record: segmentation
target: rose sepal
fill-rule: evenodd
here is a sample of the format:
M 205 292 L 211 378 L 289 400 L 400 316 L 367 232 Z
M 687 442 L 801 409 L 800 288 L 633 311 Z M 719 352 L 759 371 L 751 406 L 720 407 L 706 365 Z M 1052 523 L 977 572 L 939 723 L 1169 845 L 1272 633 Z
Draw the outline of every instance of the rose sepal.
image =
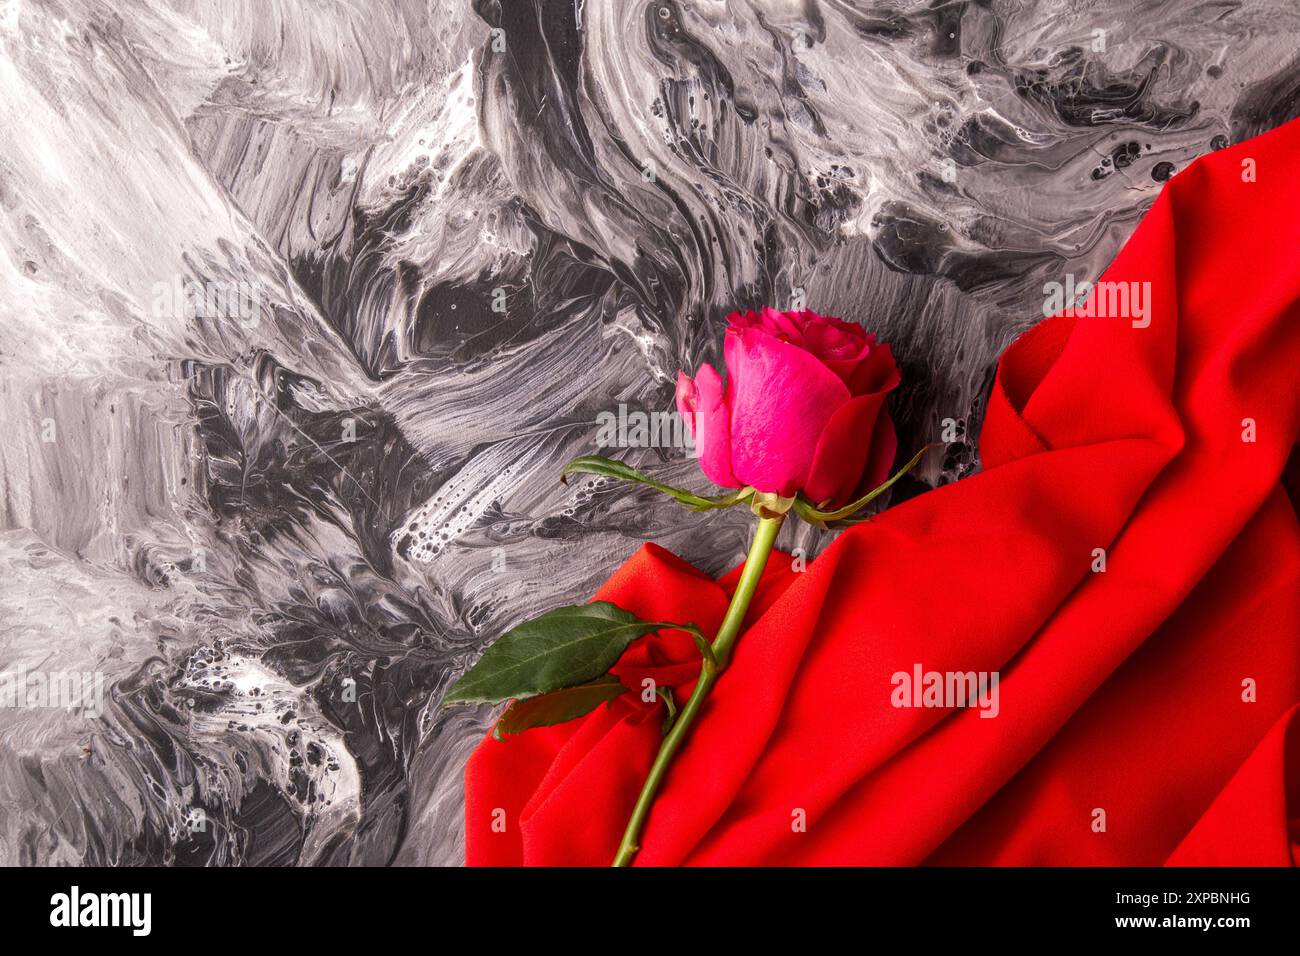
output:
M 788 513 L 795 505 L 797 500 L 796 496 L 783 497 L 773 492 L 760 492 L 755 490 L 749 499 L 750 507 L 754 514 L 761 519 L 782 516 Z
M 887 480 L 860 498 L 838 509 L 828 510 L 821 510 L 801 495 L 794 500 L 793 509 L 800 519 L 818 528 L 825 529 L 831 523 L 847 520 L 882 494 L 916 466 L 924 455 L 934 448 L 939 447 L 939 443 L 933 443 L 923 447 L 903 467 Z
M 580 456 L 566 464 L 560 475 L 561 482 L 567 484 L 568 477 L 575 474 L 587 474 L 635 482 L 645 485 L 665 494 L 694 511 L 702 511 L 732 507 L 746 501 L 756 490 L 748 486 L 715 496 L 704 496 L 660 482 L 620 461 L 600 456 Z

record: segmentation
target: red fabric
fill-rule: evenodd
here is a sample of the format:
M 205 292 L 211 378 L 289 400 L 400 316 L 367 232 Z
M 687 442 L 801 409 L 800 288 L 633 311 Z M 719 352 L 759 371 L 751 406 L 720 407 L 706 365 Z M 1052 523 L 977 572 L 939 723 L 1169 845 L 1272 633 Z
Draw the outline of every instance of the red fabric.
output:
M 1297 858 L 1300 776 L 1300 527 L 1281 478 L 1300 426 L 1296 379 L 1300 363 L 1300 176 L 1300 122 L 1203 158 L 1172 179 L 1103 279 L 1152 283 L 1149 327 L 1121 318 L 1054 318 L 1019 339 L 1002 358 L 982 433 L 983 473 L 918 497 L 844 533 L 801 574 L 775 555 L 730 665 L 708 700 L 649 817 L 636 864 L 1290 864 Z M 466 833 L 470 864 L 609 864 L 657 744 L 663 707 L 629 694 L 581 720 L 478 746 L 467 767 Z M 716 582 L 650 544 L 634 554 L 597 594 L 650 618 L 691 620 L 716 629 L 736 574 Z M 892 707 L 892 673 L 998 671 L 1000 712 L 991 720 L 976 710 Z M 689 639 L 673 634 L 638 641 L 620 664 L 619 675 L 634 689 L 649 674 L 685 692 L 697 671 Z M 1094 548 L 1106 549 L 1106 572 L 1093 572 Z M 1256 442 L 1241 440 L 1246 417 L 1256 421 Z M 1256 182 L 1241 180 L 1246 158 L 1255 160 Z M 1095 810 L 1105 810 L 1106 830 L 1094 832 Z M 1243 681 L 1254 681 L 1256 700 L 1243 700 Z

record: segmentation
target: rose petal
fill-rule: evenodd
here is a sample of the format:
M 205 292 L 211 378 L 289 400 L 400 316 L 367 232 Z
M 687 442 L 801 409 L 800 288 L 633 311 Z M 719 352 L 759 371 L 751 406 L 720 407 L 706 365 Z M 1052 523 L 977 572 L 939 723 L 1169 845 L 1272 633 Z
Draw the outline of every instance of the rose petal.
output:
M 887 410 L 882 410 L 872 435 L 871 449 L 861 483 L 850 495 L 850 499 L 861 497 L 883 484 L 890 476 L 897 453 L 897 438 L 895 426 Z
M 832 317 L 817 317 L 804 326 L 804 347 L 825 361 L 837 360 L 850 361 L 866 357 L 874 340 L 874 336 L 868 334 L 860 326 Z
M 699 370 L 694 381 L 683 372 L 679 372 L 677 391 L 677 403 L 679 412 L 686 421 L 695 440 L 695 447 L 701 469 L 710 480 L 723 487 L 740 487 L 742 483 L 733 474 L 731 460 L 730 415 L 725 399 L 722 379 L 713 367 L 706 363 Z
M 814 321 L 810 321 L 805 327 L 802 345 L 820 359 L 847 384 L 851 382 L 862 364 L 870 356 L 876 340 L 874 334 L 865 332 L 860 326 L 836 318 L 816 316 Z
M 900 375 L 888 344 L 875 347 L 855 372 L 850 386 L 855 397 L 834 415 L 820 437 L 804 491 L 810 499 L 818 503 L 830 500 L 834 506 L 841 506 L 873 489 L 887 479 L 897 451 L 896 433 L 886 407 L 886 394 L 900 383 Z
M 863 395 L 875 392 L 888 392 L 900 383 L 901 375 L 888 344 L 878 344 L 871 349 L 864 361 L 858 363 L 845 380 L 853 395 Z
M 851 398 L 837 409 L 820 435 L 809 473 L 803 489 L 808 498 L 819 506 L 827 504 L 837 507 L 847 504 L 864 479 L 864 472 L 872 464 L 873 438 L 886 398 L 883 392 Z
M 762 327 L 770 334 L 779 339 L 798 345 L 803 344 L 804 322 L 800 313 L 783 313 L 770 307 L 765 307 L 762 311 Z
M 759 490 L 789 496 L 799 490 L 810 468 L 820 435 L 834 412 L 851 397 L 843 381 L 810 353 L 754 328 L 729 330 L 724 343 L 731 414 L 731 467 L 738 480 Z

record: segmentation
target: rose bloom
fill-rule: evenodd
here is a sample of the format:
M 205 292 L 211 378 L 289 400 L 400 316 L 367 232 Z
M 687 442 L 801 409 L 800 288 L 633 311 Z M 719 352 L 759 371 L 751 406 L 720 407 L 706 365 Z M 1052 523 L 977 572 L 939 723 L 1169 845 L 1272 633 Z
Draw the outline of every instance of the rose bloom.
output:
M 886 480 L 897 448 L 896 432 L 886 407 L 886 394 L 900 383 L 900 374 L 889 348 L 856 324 L 806 311 L 784 313 L 766 307 L 761 312 L 731 313 L 724 343 L 726 384 L 714 368 L 705 363 L 693 379 L 680 372 L 676 395 L 679 412 L 690 423 L 701 467 L 710 480 L 723 487 L 751 487 L 789 497 L 801 492 L 816 505 L 840 507 Z

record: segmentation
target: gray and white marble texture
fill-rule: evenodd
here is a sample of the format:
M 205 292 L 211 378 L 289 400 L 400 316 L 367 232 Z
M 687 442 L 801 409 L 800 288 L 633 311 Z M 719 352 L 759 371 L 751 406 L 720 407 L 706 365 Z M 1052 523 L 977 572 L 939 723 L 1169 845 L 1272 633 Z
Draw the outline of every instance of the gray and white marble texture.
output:
M 103 708 L 0 707 L 0 862 L 11 864 L 455 864 L 462 859 L 462 766 L 492 713 L 438 708 L 442 691 L 501 629 L 552 606 L 584 599 L 641 541 L 653 539 L 714 573 L 739 561 L 751 520 L 743 512 L 691 516 L 651 494 L 555 478 L 564 460 L 592 452 L 601 411 L 670 408 L 676 370 L 714 359 L 730 308 L 795 302 L 861 322 L 895 347 L 906 381 L 892 401 L 903 453 L 938 437 L 943 418 L 960 420 L 963 436 L 894 499 L 974 472 L 981 405 L 998 353 L 1042 314 L 1044 281 L 1097 278 L 1168 179 L 1198 156 L 1281 124 L 1300 113 L 1300 8 L 1291 0 L 955 0 L 951 2 L 418 0 L 0 0 L 0 671 L 102 675 Z M 618 452 L 680 484 L 708 487 L 687 455 L 673 448 Z M 787 528 L 782 547 L 824 548 L 827 535 Z M 226 290 L 199 309 L 174 291 Z

